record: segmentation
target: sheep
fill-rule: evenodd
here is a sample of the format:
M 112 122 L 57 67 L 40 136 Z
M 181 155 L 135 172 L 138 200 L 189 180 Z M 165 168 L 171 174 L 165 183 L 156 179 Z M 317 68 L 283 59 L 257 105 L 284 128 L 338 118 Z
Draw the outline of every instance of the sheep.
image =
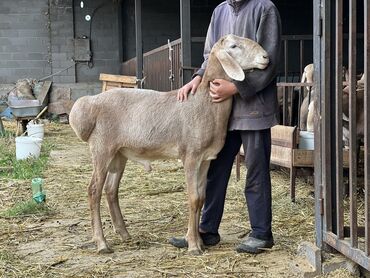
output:
M 198 231 L 200 215 L 205 196 L 206 177 L 210 161 L 215 158 L 223 146 L 227 130 L 228 120 L 232 106 L 232 97 L 218 104 L 213 103 L 209 91 L 209 82 L 217 78 L 243 80 L 245 76 L 243 70 L 265 69 L 269 62 L 268 54 L 260 45 L 251 40 L 231 35 L 227 35 L 219 40 L 214 46 L 209 56 L 207 68 L 195 95 L 190 95 L 187 102 L 177 102 L 177 91 L 161 92 L 152 90 L 123 88 L 110 90 L 95 96 L 85 96 L 77 100 L 70 113 L 70 124 L 78 137 L 89 144 L 92 157 L 93 171 L 88 190 L 90 209 L 92 220 L 93 239 L 97 245 L 98 253 L 112 253 L 103 234 L 100 212 L 100 204 L 103 186 L 105 190 L 110 213 L 115 231 L 125 240 L 129 237 L 118 202 L 118 186 L 128 159 L 147 165 L 153 159 L 182 159 L 187 187 L 189 211 L 188 229 L 186 237 L 188 242 L 188 251 L 192 254 L 201 254 L 203 244 Z
M 356 142 L 357 146 L 357 154 L 359 154 L 359 149 L 364 137 L 364 125 L 365 121 L 364 112 L 364 88 L 362 83 L 363 78 L 361 78 L 357 85 L 356 94 L 356 132 L 357 138 Z M 347 146 L 349 145 L 349 135 L 350 137 L 349 128 L 349 98 L 350 90 L 349 85 L 343 89 L 343 100 L 342 104 L 343 114 L 343 137 L 344 145 Z
M 314 123 L 314 105 L 315 107 L 314 100 L 316 92 L 314 88 L 306 87 L 309 93 L 307 94 L 302 103 L 300 109 L 300 122 L 299 124 L 300 130 L 305 130 L 313 132 L 314 128 L 313 129 Z M 313 64 L 310 64 L 305 67 L 301 82 L 314 83 L 314 68 Z M 345 66 L 344 68 L 343 66 L 342 71 L 343 84 L 349 80 L 349 73 Z

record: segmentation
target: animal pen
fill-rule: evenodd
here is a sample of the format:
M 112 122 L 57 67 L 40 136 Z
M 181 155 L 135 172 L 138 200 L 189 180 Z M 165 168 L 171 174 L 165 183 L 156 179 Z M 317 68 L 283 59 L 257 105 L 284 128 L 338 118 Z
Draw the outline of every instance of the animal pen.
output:
M 302 102 L 305 85 L 317 89 L 317 94 L 313 96 L 315 103 L 315 150 L 309 153 L 309 161 L 296 167 L 291 163 L 275 163 L 291 169 L 291 198 L 295 199 L 294 168 L 305 167 L 314 168 L 315 195 L 316 245 L 322 249 L 333 248 L 363 267 L 370 271 L 370 183 L 369 153 L 370 133 L 370 116 L 368 112 L 370 108 L 369 94 L 370 84 L 370 4 L 369 0 L 360 1 L 352 0 L 348 1 L 339 0 L 335 1 L 313 0 L 314 27 L 312 35 L 283 35 L 281 65 L 277 85 L 283 91 L 280 124 L 284 126 L 297 126 L 299 122 L 299 108 Z M 144 54 L 139 60 L 134 58 L 122 64 L 122 74 L 135 75 L 141 67 L 145 87 L 158 90 L 170 90 L 179 88 L 196 69 L 187 62 L 190 56 L 189 44 L 203 44 L 204 37 L 191 37 L 188 32 L 183 32 L 181 38 Z M 358 139 L 356 111 L 363 107 L 364 119 L 363 141 L 364 201 L 364 208 L 358 205 L 359 180 L 357 176 L 359 165 Z M 343 119 L 342 114 L 343 84 L 348 84 L 350 90 L 349 97 L 349 145 L 346 151 L 343 147 Z M 314 73 L 314 83 L 301 83 L 300 79 L 304 66 L 310 62 L 307 58 L 307 53 L 313 53 Z M 357 74 L 364 72 L 364 98 L 363 105 L 357 102 L 356 94 Z M 189 1 L 180 1 L 182 6 L 181 26 L 187 26 L 186 16 L 189 12 Z M 345 194 L 344 170 L 348 168 L 349 198 Z M 347 66 L 346 59 L 348 57 L 349 80 L 344 83 L 342 66 Z M 290 148 L 294 150 L 298 140 L 296 132 L 289 142 Z M 293 59 L 298 68 L 290 69 Z M 320 263 L 316 263 L 316 268 L 321 268 Z M 348 17 L 348 26 L 344 25 Z M 306 160 L 308 154 L 303 154 Z

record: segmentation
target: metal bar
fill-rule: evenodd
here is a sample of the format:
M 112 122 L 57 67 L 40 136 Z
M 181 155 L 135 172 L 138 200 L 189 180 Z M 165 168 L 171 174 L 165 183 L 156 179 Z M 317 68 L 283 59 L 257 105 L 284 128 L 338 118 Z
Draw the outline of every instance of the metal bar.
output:
M 344 255 L 363 267 L 368 270 L 370 270 L 370 259 L 362 250 L 358 249 L 351 248 L 351 245 L 347 242 L 343 240 L 339 240 L 337 236 L 333 233 L 329 232 L 324 232 L 323 237 L 324 241 L 331 246 L 340 252 Z
M 370 146 L 370 111 L 369 113 L 370 105 L 370 42 L 370 0 L 364 0 L 364 72 L 365 76 L 364 93 L 364 117 L 365 121 L 364 130 L 364 176 L 365 198 L 365 254 L 369 257 L 370 249 L 370 186 L 370 154 L 369 150 Z
M 313 83 L 308 83 L 292 82 L 278 82 L 277 84 L 278 88 L 279 86 L 282 87 L 287 87 L 292 86 L 292 87 L 296 86 L 303 87 L 308 86 L 312 86 L 315 84 Z
M 136 50 L 136 75 L 138 79 L 142 79 L 143 77 L 143 58 L 142 39 L 142 26 L 141 17 L 142 19 L 141 12 L 141 0 L 135 0 L 135 30 Z
M 300 73 L 302 77 L 304 66 L 304 40 L 300 40 L 299 43 L 300 41 Z
M 190 4 L 190 0 L 180 0 L 180 8 L 181 34 L 182 56 L 181 54 L 182 60 L 182 66 L 185 67 L 190 67 L 191 65 L 191 19 Z M 183 70 L 183 84 L 184 84 L 190 81 L 192 75 L 191 71 L 187 70 Z
M 339 239 L 343 239 L 344 214 L 343 201 L 343 139 L 342 108 L 343 82 L 342 74 L 343 70 L 343 0 L 336 0 L 336 28 L 335 32 L 336 34 L 335 45 L 336 51 L 335 60 L 335 85 L 336 99 L 335 107 L 336 111 L 335 115 L 336 137 L 335 151 L 336 153 L 336 202 L 337 210 L 336 219 L 337 229 L 336 233 Z
M 288 101 L 287 88 L 289 87 L 284 87 L 283 94 L 283 125 L 287 125 L 288 119 Z
M 321 141 L 321 124 L 320 120 L 321 108 L 321 104 L 317 98 L 317 103 L 315 106 L 314 129 L 314 134 L 315 138 L 314 143 L 315 150 L 314 155 L 315 173 L 314 177 L 315 193 L 315 222 L 316 240 L 316 244 L 320 249 L 323 245 L 323 217 L 322 213 L 323 209 L 322 194 L 322 180 L 323 182 L 321 162 L 322 164 Z M 314 30 L 313 43 L 313 49 L 314 55 L 313 59 L 314 65 L 314 75 L 315 87 L 318 91 L 315 95 L 319 96 L 322 88 L 322 75 L 321 71 L 322 59 L 321 57 L 322 53 L 321 43 L 322 39 L 322 33 L 321 26 L 322 28 L 321 9 L 321 0 L 313 0 L 313 26 Z
M 294 87 L 288 87 L 288 98 L 290 98 L 290 116 L 289 121 L 290 119 L 289 124 L 291 126 L 293 126 L 293 107 L 294 103 L 293 92 Z
M 288 82 L 288 41 L 286 40 L 284 40 L 284 70 L 285 82 Z
M 324 188 L 323 195 L 324 193 L 324 231 L 332 231 L 333 224 L 332 199 L 332 190 L 331 186 L 332 182 L 331 178 L 331 136 L 330 132 L 331 128 L 330 121 L 330 106 L 331 76 L 330 71 L 332 55 L 331 50 L 331 20 L 332 22 L 331 13 L 331 1 L 322 1 L 323 11 L 322 30 L 323 28 L 322 49 L 323 53 L 322 54 L 320 63 L 321 65 L 321 85 L 320 89 L 321 121 L 321 132 L 317 133 L 322 135 L 320 137 L 322 159 L 321 163 L 322 167 L 322 184 Z M 315 94 L 317 97 L 319 94 Z
M 349 178 L 350 184 L 350 214 L 351 246 L 357 248 L 358 244 L 357 227 L 357 198 L 356 194 L 357 190 L 357 176 L 356 141 L 356 86 L 357 82 L 356 75 L 356 34 L 357 30 L 356 25 L 356 0 L 350 0 L 349 3 L 349 76 L 350 89 L 349 102 L 349 123 L 350 141 L 349 145 L 350 149 L 349 161 L 350 167 L 350 172 Z
M 300 128 L 301 111 L 301 107 L 303 99 L 303 97 L 304 87 L 299 87 L 298 94 L 298 117 L 297 121 L 298 125 L 297 123 L 298 128 Z

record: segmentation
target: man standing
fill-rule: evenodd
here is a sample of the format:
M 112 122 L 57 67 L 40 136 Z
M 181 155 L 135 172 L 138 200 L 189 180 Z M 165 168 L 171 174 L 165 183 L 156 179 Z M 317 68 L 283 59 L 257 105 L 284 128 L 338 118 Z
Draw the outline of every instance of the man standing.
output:
M 201 68 L 190 82 L 178 90 L 178 101 L 185 101 L 190 93 L 194 94 L 200 83 L 206 67 L 209 54 L 213 45 L 224 35 L 232 34 L 251 39 L 259 43 L 268 53 L 270 60 L 269 66 L 264 70 L 257 70 L 246 74 L 245 80 L 231 82 L 221 79 L 214 80 L 210 85 L 210 94 L 215 103 L 223 101 L 229 97 L 233 97 L 233 108 L 230 118 L 225 144 L 215 160 L 211 162 L 207 178 L 206 199 L 202 212 L 202 216 L 199 231 L 205 245 L 210 246 L 218 244 L 221 238 L 218 232 L 223 212 L 227 186 L 235 157 L 243 143 L 246 159 L 247 173 L 245 189 L 245 195 L 252 232 L 235 248 L 237 252 L 259 253 L 265 248 L 271 248 L 274 244 L 271 226 L 272 219 L 271 202 L 270 154 L 271 150 L 271 127 L 278 123 L 277 118 L 277 106 L 276 80 L 277 64 L 279 59 L 281 40 L 281 23 L 278 11 L 270 0 L 226 0 L 216 7 L 213 13 L 207 34 L 204 51 L 204 61 Z M 170 243 L 178 248 L 187 247 L 187 242 L 185 238 L 171 238 Z

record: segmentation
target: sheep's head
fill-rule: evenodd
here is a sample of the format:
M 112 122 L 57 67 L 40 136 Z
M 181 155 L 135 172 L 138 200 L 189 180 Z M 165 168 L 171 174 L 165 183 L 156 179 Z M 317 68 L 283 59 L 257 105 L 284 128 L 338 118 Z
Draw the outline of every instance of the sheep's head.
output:
M 264 69 L 268 66 L 269 60 L 267 52 L 256 42 L 252 40 L 245 38 L 240 37 L 233 35 L 226 35 L 219 40 L 217 44 L 215 44 L 214 51 L 215 55 L 221 64 L 227 75 L 231 78 L 239 81 L 244 80 L 245 76 L 243 70 Z

